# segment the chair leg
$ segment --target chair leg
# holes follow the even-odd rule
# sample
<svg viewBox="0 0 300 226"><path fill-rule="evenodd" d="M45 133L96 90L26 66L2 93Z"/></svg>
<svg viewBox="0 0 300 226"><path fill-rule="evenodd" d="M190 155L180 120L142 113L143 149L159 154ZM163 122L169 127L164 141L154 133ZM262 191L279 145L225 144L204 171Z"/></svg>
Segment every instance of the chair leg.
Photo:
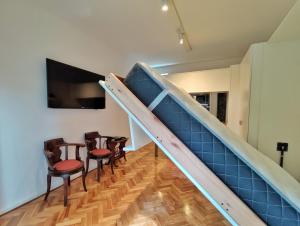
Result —
<svg viewBox="0 0 300 226"><path fill-rule="evenodd" d="M97 160L97 181L100 182L100 176L101 164L101 160Z"/></svg>
<svg viewBox="0 0 300 226"><path fill-rule="evenodd" d="M114 166L117 167L119 166L116 164L116 160L117 159L113 158L113 162L112 160Z"/></svg>
<svg viewBox="0 0 300 226"><path fill-rule="evenodd" d="M51 186L51 177L48 173L47 178L47 190L44 200L46 201L50 192Z"/></svg>
<svg viewBox="0 0 300 226"><path fill-rule="evenodd" d="M125 161L127 161L126 157L126 153L124 153L124 157Z"/></svg>
<svg viewBox="0 0 300 226"><path fill-rule="evenodd" d="M158 157L158 147L156 143L155 146L155 157Z"/></svg>
<svg viewBox="0 0 300 226"><path fill-rule="evenodd" d="M67 206L67 202L68 190L68 181L69 177L65 177L63 178L64 182L64 206L66 207Z"/></svg>
<svg viewBox="0 0 300 226"><path fill-rule="evenodd" d="M101 170L103 170L103 160L102 159L100 164L101 166Z"/></svg>
<svg viewBox="0 0 300 226"><path fill-rule="evenodd" d="M88 173L89 167L89 163L90 159L87 155L86 162L86 168L85 175L89 174Z"/></svg>
<svg viewBox="0 0 300 226"><path fill-rule="evenodd" d="M83 167L82 172L82 180L83 186L85 191L87 192L86 183L85 181L86 177L85 170Z"/></svg>
<svg viewBox="0 0 300 226"><path fill-rule="evenodd" d="M115 157L115 153L113 153L111 157L111 163L116 167L118 167L118 164L117 166L116 161L117 159Z"/></svg>
<svg viewBox="0 0 300 226"><path fill-rule="evenodd" d="M114 168L113 170L114 165L114 161L113 156L110 158L110 162L112 174L114 174Z"/></svg>
<svg viewBox="0 0 300 226"><path fill-rule="evenodd" d="M71 182L70 177L68 179L68 186L70 186Z"/></svg>

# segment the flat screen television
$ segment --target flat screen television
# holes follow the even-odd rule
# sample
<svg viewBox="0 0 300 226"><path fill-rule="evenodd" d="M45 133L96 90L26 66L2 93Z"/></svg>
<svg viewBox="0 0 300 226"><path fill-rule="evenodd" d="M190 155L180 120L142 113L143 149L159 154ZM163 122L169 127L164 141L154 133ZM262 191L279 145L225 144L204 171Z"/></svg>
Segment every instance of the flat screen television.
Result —
<svg viewBox="0 0 300 226"><path fill-rule="evenodd" d="M99 80L104 80L105 76L101 75L91 72L50 59L46 58L47 76L47 82L48 104L48 108L61 108L84 109L105 109L105 90L98 84Z"/></svg>

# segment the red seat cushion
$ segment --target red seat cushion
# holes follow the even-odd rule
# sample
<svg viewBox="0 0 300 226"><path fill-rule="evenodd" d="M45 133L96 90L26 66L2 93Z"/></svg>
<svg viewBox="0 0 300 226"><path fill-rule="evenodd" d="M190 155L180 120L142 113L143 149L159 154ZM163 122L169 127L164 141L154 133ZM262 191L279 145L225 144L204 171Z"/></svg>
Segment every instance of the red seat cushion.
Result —
<svg viewBox="0 0 300 226"><path fill-rule="evenodd" d="M78 169L82 167L83 165L84 164L80 161L76 160L63 160L65 161L61 161L57 163L53 166L55 170L60 171L70 171Z"/></svg>
<svg viewBox="0 0 300 226"><path fill-rule="evenodd" d="M106 156L111 154L111 151L107 149L95 149L91 151L92 155L97 156Z"/></svg>

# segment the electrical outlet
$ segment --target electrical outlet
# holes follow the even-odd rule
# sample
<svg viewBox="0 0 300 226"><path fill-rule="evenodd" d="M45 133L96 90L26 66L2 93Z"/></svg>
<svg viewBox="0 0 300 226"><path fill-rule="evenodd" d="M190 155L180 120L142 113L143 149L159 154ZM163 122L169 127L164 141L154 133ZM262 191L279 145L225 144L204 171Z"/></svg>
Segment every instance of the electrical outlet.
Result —
<svg viewBox="0 0 300 226"><path fill-rule="evenodd" d="M277 145L277 151L286 152L288 151L288 143L278 142Z"/></svg>

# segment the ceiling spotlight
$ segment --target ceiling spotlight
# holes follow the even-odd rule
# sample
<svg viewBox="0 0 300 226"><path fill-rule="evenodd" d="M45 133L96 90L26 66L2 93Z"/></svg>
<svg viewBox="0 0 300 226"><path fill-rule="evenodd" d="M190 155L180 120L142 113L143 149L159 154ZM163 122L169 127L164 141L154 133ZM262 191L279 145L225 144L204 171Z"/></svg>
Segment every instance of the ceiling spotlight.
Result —
<svg viewBox="0 0 300 226"><path fill-rule="evenodd" d="M161 76L166 76L170 73L161 73Z"/></svg>
<svg viewBox="0 0 300 226"><path fill-rule="evenodd" d="M164 12L168 11L169 9L169 7L168 0L162 0L162 6L161 10Z"/></svg>
<svg viewBox="0 0 300 226"><path fill-rule="evenodd" d="M184 43L184 39L182 38L180 38L179 43L180 44L182 45Z"/></svg>
<svg viewBox="0 0 300 226"><path fill-rule="evenodd" d="M179 42L180 45L184 44L184 32L180 29L177 30Z"/></svg>

